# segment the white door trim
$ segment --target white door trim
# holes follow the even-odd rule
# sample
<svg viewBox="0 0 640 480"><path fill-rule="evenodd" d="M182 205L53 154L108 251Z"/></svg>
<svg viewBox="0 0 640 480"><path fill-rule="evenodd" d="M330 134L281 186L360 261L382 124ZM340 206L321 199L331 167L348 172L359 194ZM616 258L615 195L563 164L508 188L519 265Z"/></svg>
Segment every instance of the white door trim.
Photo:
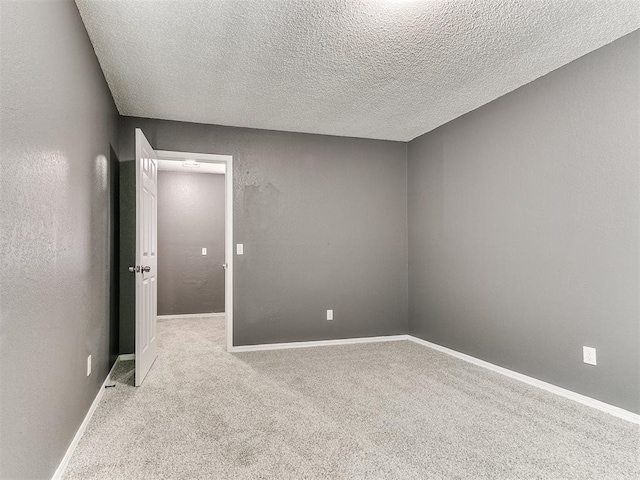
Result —
<svg viewBox="0 0 640 480"><path fill-rule="evenodd" d="M211 154L161 150L155 150L159 159L164 160L182 161L186 159L192 159L200 162L211 163L221 163L226 165L225 174L225 262L227 266L225 274L225 305L226 327L226 350L230 352L233 348L233 258L234 254L233 249L233 155Z"/></svg>
<svg viewBox="0 0 640 480"><path fill-rule="evenodd" d="M223 313L210 313L192 314L158 315L157 318L159 320L178 319L183 318L189 319L190 318L217 318L224 317L226 313L222 312Z"/></svg>

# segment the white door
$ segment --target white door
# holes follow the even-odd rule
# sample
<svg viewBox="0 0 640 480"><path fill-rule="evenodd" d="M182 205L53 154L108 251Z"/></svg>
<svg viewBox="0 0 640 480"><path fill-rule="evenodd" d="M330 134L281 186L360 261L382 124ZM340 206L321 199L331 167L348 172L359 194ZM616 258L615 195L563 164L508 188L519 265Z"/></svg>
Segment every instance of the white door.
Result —
<svg viewBox="0 0 640 480"><path fill-rule="evenodd" d="M157 356L157 332L156 328L157 304L157 163L157 156L141 130L135 129L136 153L136 298L135 363L135 385L140 386L150 369Z"/></svg>

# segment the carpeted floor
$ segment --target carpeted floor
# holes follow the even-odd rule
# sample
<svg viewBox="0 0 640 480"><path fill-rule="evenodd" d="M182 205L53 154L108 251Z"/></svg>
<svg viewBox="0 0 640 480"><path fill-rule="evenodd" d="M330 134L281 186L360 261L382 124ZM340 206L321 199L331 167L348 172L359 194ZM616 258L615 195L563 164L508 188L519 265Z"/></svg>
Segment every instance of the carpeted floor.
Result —
<svg viewBox="0 0 640 480"><path fill-rule="evenodd" d="M142 388L133 387L133 362L121 362L114 373L116 388L108 388L66 471L64 479L550 479L640 479L640 432L638 426L407 341L233 354L224 351L224 321L218 318L161 320L159 324L159 355Z"/></svg>

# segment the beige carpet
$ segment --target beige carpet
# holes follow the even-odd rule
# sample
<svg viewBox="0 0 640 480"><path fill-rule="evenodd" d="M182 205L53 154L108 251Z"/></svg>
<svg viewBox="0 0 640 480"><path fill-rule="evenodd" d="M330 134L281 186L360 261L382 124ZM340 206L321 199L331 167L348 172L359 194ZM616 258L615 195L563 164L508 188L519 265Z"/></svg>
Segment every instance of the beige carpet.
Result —
<svg viewBox="0 0 640 480"><path fill-rule="evenodd" d="M133 362L120 362L115 372L116 388L108 388L66 471L65 479L518 479L640 479L640 432L638 426L407 341L236 354L224 352L224 320L204 318L163 320L159 322L159 356L142 388L133 388Z"/></svg>

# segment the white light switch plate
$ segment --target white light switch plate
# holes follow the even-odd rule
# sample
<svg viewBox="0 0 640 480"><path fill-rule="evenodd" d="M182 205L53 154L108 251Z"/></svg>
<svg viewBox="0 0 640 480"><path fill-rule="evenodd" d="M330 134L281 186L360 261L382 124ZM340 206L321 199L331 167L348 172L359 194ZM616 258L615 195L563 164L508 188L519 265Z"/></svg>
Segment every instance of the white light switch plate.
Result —
<svg viewBox="0 0 640 480"><path fill-rule="evenodd" d="M333 310L327 310L327 320L331 321L332 319L333 321Z"/></svg>
<svg viewBox="0 0 640 480"><path fill-rule="evenodd" d="M583 346L583 359L584 363L592 365L597 365L596 356L596 349L592 347Z"/></svg>
<svg viewBox="0 0 640 480"><path fill-rule="evenodd" d="M91 367L92 357L90 354L87 358L87 376L90 376L91 372Z"/></svg>
<svg viewBox="0 0 640 480"><path fill-rule="evenodd" d="M202 256L206 256L207 254L207 249L208 248L204 247L202 249Z"/></svg>
<svg viewBox="0 0 640 480"><path fill-rule="evenodd" d="M243 255L243 244L237 244L237 255Z"/></svg>

